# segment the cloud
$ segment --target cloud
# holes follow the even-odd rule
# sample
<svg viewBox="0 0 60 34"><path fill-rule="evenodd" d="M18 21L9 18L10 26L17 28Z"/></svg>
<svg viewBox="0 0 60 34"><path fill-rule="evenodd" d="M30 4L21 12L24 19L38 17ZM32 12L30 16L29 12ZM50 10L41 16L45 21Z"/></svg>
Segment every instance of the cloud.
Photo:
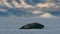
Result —
<svg viewBox="0 0 60 34"><path fill-rule="evenodd" d="M34 11L31 13L36 14L44 13L41 11Z"/></svg>
<svg viewBox="0 0 60 34"><path fill-rule="evenodd" d="M8 11L5 9L1 9L0 7L0 11L4 12Z"/></svg>
<svg viewBox="0 0 60 34"><path fill-rule="evenodd" d="M33 4L33 1L36 2L38 4L32 5L25 2L25 0L18 0L18 1L17 0L11 0L10 2L6 0L2 0L2 1L0 1L0 11L1 11L1 15L3 14L2 12L6 12L7 13L6 16L8 14L8 15L13 15L14 16L15 15L15 16L20 16L21 17L21 16L25 16L28 17L28 16L31 17L32 16L33 17L33 16L46 17L50 18L51 17L59 16L60 15L60 10L59 10L60 8L59 8L59 5L58 5L52 2L51 3L48 3L48 2L42 0L40 1L40 0L37 0L37 2L33 0L33 1L30 2L30 0L26 0L26 1L29 1L29 3L32 3ZM57 14L56 11L57 11ZM18 1L20 1L18 2ZM39 2L38 1L39 1ZM41 2L42 1L42 2ZM50 1L49 1L50 2Z"/></svg>
<svg viewBox="0 0 60 34"><path fill-rule="evenodd" d="M49 13L45 13L40 16L40 17L45 18L49 18L56 17L54 16Z"/></svg>

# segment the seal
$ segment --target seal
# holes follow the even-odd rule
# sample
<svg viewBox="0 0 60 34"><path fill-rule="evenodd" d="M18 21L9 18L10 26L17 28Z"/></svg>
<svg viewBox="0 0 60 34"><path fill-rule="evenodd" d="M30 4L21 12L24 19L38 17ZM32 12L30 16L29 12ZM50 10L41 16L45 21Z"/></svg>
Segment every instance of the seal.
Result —
<svg viewBox="0 0 60 34"><path fill-rule="evenodd" d="M27 24L23 26L20 28L18 29L43 29L45 26L41 24L37 23L30 23L28 24Z"/></svg>

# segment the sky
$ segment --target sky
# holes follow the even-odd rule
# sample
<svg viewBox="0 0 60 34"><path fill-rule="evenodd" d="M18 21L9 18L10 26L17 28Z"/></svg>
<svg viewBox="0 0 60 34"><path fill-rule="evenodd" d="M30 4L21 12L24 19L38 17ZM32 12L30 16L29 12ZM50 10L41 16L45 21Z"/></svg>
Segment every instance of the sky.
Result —
<svg viewBox="0 0 60 34"><path fill-rule="evenodd" d="M49 17L47 18L54 17L60 17L60 9L59 11L60 7L59 1L60 2L59 0L0 0L0 16L4 17L7 16L7 17L10 16L8 17L13 16L26 17L45 17L43 18Z"/></svg>

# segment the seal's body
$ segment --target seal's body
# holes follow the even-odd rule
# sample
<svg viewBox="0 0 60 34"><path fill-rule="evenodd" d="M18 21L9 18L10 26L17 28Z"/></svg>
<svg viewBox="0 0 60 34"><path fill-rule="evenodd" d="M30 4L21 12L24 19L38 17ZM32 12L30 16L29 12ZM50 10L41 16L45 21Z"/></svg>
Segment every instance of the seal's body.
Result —
<svg viewBox="0 0 60 34"><path fill-rule="evenodd" d="M18 29L43 29L44 27L44 25L37 23L29 23L31 24L27 24L20 28Z"/></svg>

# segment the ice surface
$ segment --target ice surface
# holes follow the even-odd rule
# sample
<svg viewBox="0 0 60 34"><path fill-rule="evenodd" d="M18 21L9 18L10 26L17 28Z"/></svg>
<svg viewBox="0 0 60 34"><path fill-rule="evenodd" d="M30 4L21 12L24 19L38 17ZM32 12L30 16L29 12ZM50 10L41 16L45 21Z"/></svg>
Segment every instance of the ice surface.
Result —
<svg viewBox="0 0 60 34"><path fill-rule="evenodd" d="M60 34L60 18L30 18L24 17L26 18L16 17L0 17L0 34ZM30 29L28 30L29 29L23 30L24 29L19 30L20 27L28 23L32 23L33 22L38 22L45 25L45 28L43 29Z"/></svg>

